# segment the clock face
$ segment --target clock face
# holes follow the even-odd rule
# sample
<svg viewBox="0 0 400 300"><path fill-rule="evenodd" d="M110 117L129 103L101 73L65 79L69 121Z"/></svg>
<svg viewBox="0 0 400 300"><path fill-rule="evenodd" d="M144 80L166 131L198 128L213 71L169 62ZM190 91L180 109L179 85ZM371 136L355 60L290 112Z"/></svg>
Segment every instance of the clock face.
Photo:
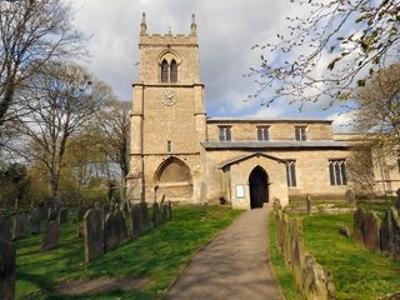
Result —
<svg viewBox="0 0 400 300"><path fill-rule="evenodd" d="M164 105L171 106L175 104L176 102L176 96L174 91L170 88L168 88L162 92L162 102Z"/></svg>

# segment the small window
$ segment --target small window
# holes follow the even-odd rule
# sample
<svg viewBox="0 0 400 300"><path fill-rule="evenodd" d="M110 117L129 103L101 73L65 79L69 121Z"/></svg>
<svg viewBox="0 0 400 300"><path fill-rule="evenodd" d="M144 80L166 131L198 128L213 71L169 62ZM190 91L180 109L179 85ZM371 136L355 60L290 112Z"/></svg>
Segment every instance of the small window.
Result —
<svg viewBox="0 0 400 300"><path fill-rule="evenodd" d="M301 126L303 127L297 126L299 127L295 127L295 140L298 141L305 141L306 139L306 127Z"/></svg>
<svg viewBox="0 0 400 300"><path fill-rule="evenodd" d="M177 64L175 60L173 60L171 61L170 72L170 82L177 82L178 80L178 69Z"/></svg>
<svg viewBox="0 0 400 300"><path fill-rule="evenodd" d="M163 60L161 66L161 82L168 82L169 72L169 66L167 61L165 60Z"/></svg>
<svg viewBox="0 0 400 300"><path fill-rule="evenodd" d="M287 185L290 187L295 187L297 186L296 173L296 161L294 160L290 160L286 162L286 167Z"/></svg>
<svg viewBox="0 0 400 300"><path fill-rule="evenodd" d="M269 139L269 127L267 126L261 126L257 127L257 140L260 141L268 141Z"/></svg>
<svg viewBox="0 0 400 300"><path fill-rule="evenodd" d="M231 141L231 127L229 126L220 126L219 129L219 137L220 141Z"/></svg>
<svg viewBox="0 0 400 300"><path fill-rule="evenodd" d="M169 139L167 142L167 150L168 152L172 152L172 143Z"/></svg>
<svg viewBox="0 0 400 300"><path fill-rule="evenodd" d="M330 160L329 162L329 166L330 184L333 185L347 185L346 166L344 158L343 160Z"/></svg>

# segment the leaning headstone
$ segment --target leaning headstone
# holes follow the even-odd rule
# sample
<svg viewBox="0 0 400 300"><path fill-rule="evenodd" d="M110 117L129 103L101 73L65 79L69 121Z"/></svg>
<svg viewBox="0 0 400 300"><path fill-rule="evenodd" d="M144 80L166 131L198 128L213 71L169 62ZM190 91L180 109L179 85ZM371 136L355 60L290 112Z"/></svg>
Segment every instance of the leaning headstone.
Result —
<svg viewBox="0 0 400 300"><path fill-rule="evenodd" d="M155 227L159 226L161 222L160 217L160 211L159 204L156 202L154 202L153 205L153 216L152 220Z"/></svg>
<svg viewBox="0 0 400 300"><path fill-rule="evenodd" d="M366 214L364 209L360 208L358 208L354 214L353 217L353 238L363 243L364 241L364 222L365 216Z"/></svg>
<svg viewBox="0 0 400 300"><path fill-rule="evenodd" d="M66 224L68 221L68 209L66 208L61 208L59 212L59 224Z"/></svg>
<svg viewBox="0 0 400 300"><path fill-rule="evenodd" d="M38 234L41 232L41 228L42 214L41 209L38 207L34 209L31 216L31 220L32 234Z"/></svg>
<svg viewBox="0 0 400 300"><path fill-rule="evenodd" d="M149 230L151 226L150 225L149 213L148 210L147 203L143 201L144 202L140 202L139 206L140 208L141 218L140 216L141 224L141 229L143 233L148 231Z"/></svg>
<svg viewBox="0 0 400 300"><path fill-rule="evenodd" d="M136 239L140 237L144 231L142 218L143 217L141 204L135 204L131 207L130 216L131 223L132 229L132 239Z"/></svg>
<svg viewBox="0 0 400 300"><path fill-rule="evenodd" d="M96 209L91 209L87 211L84 217L84 221L85 253L85 260L87 263L91 261L97 257L104 254L104 243L103 230L101 224L102 224L101 215L100 211Z"/></svg>
<svg viewBox="0 0 400 300"><path fill-rule="evenodd" d="M4 215L0 215L0 239L9 241L11 238L10 222L10 218L8 216Z"/></svg>
<svg viewBox="0 0 400 300"><path fill-rule="evenodd" d="M0 299L9 300L15 300L15 293L16 271L16 251L15 244L11 242L0 239Z"/></svg>
<svg viewBox="0 0 400 300"><path fill-rule="evenodd" d="M104 241L105 251L109 251L116 248L122 244L126 243L127 239L127 231L123 215L121 211L116 211L116 212L108 214L105 221L104 226Z"/></svg>
<svg viewBox="0 0 400 300"><path fill-rule="evenodd" d="M399 188L396 193L396 197L395 204L396 209L400 210L400 188Z"/></svg>
<svg viewBox="0 0 400 300"><path fill-rule="evenodd" d="M44 236L42 246L42 250L45 251L53 249L57 247L58 240L59 236L59 225L57 221L51 221L47 223L47 227Z"/></svg>
<svg viewBox="0 0 400 300"><path fill-rule="evenodd" d="M16 215L15 215L14 219L13 230L13 238L14 240L26 237L29 233L29 219L27 214L25 213L20 213Z"/></svg>
<svg viewBox="0 0 400 300"><path fill-rule="evenodd" d="M355 204L356 196L354 190L350 189L348 189L345 193L345 198L347 203L353 205Z"/></svg>
<svg viewBox="0 0 400 300"><path fill-rule="evenodd" d="M375 251L379 251L380 249L380 237L379 233L380 225L380 221L378 217L375 212L370 212L365 216L364 221L364 245L369 249Z"/></svg>

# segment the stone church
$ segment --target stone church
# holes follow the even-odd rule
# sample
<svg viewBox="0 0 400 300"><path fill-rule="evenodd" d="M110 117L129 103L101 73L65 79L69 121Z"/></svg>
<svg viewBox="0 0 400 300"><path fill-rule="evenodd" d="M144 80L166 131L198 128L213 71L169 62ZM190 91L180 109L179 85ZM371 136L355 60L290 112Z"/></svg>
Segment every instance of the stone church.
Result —
<svg viewBox="0 0 400 300"><path fill-rule="evenodd" d="M133 104L131 112L131 139L130 156L131 172L128 178L129 193L133 201L158 201L165 195L167 200L194 203L229 203L232 207L246 209L259 207L275 198L279 198L282 204L288 204L289 198L303 197L307 194L320 198L341 198L351 185L346 168L346 160L351 153L352 135L334 134L331 120L307 118L297 119L292 118L275 119L208 117L205 108L204 85L200 79L199 48L195 19L193 14L190 34L148 34L144 13L140 30L140 65L139 80L133 84ZM387 183L380 168L374 171L377 183ZM400 170L391 177L388 182L400 185Z"/></svg>

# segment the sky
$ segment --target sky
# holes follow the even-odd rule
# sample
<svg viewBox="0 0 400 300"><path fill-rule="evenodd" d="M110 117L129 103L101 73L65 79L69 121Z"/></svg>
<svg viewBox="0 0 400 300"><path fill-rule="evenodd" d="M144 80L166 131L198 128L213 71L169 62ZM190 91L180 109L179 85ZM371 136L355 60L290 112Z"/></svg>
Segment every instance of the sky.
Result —
<svg viewBox="0 0 400 300"><path fill-rule="evenodd" d="M189 33L192 13L196 14L199 41L201 78L206 87L206 102L208 116L254 117L281 118L279 117L319 118L335 120L334 125L336 131L345 131L349 128L341 126L349 122L350 114L339 114L339 109L335 107L327 111L323 111L320 104L307 106L300 113L298 107L282 102L278 102L269 107L261 106L260 101L254 100L246 101L247 95L255 93L257 87L253 82L255 78L247 78L242 75L249 73L249 69L260 64L260 53L250 50L256 44L264 44L275 38L276 34L285 30L287 16L300 15L301 11L288 0L228 0L118 0L110 1L88 0L71 0L75 14L74 25L88 37L87 46L90 56L84 63L97 78L108 83L121 100L131 101L131 85L138 77L138 65L139 55L138 51L139 31L142 12L146 12L148 33L167 33L170 27L173 33Z"/></svg>

